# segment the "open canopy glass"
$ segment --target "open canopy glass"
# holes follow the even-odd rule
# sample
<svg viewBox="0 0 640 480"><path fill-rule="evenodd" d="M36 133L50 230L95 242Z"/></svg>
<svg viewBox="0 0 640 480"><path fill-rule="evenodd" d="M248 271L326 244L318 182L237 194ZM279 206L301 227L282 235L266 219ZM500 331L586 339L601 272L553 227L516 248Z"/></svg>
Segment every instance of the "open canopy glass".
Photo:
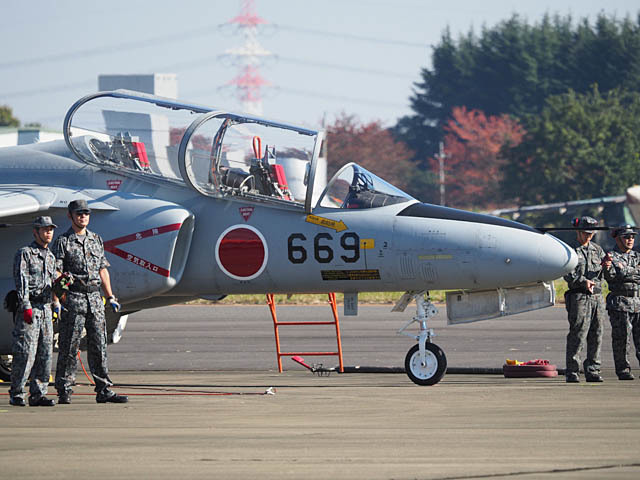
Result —
<svg viewBox="0 0 640 480"><path fill-rule="evenodd" d="M317 203L323 184L316 181L318 168L323 150L323 132L256 117L217 110L212 108L132 91L118 90L89 95L76 102L67 113L64 124L65 141L78 158L89 164L125 175L141 176L150 181L188 185L202 195L219 198L237 197L311 211L316 204L330 208L372 208L414 200L409 196L355 163L347 164L334 176Z"/></svg>
<svg viewBox="0 0 640 480"><path fill-rule="evenodd" d="M126 175L143 176L152 181L187 184L203 195L216 197L241 196L264 202L273 202L312 209L313 185L323 137L321 132L261 118L238 114L132 91L118 90L111 92L101 92L85 97L74 104L66 115L64 129L66 142L78 158L89 164Z"/></svg>

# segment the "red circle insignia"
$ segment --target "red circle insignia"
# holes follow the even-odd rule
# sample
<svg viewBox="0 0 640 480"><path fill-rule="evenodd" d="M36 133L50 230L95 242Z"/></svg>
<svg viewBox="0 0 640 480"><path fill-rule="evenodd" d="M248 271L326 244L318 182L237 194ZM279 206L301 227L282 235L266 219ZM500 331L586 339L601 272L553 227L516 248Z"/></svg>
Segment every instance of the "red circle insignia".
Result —
<svg viewBox="0 0 640 480"><path fill-rule="evenodd" d="M222 233L216 245L216 259L218 264L225 273L233 278L237 279L248 280L257 277L264 269L268 255L268 251L264 237L258 230L253 227L246 225L237 225L229 228Z"/></svg>

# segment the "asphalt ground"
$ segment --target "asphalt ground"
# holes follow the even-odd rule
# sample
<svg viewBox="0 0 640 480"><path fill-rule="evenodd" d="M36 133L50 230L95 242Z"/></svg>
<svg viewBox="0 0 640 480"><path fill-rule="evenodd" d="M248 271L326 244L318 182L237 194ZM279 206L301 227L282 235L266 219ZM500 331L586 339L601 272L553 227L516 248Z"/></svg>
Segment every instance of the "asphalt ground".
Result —
<svg viewBox="0 0 640 480"><path fill-rule="evenodd" d="M613 374L609 327L605 331L603 354L605 383L565 384L562 377L509 379L499 375L448 374L436 387L417 387L403 374L333 374L327 377L316 377L288 359L284 360L285 372L277 374L273 341L273 330L267 307L193 307L168 307L131 316L123 341L110 347L109 360L117 392L131 395L128 405L96 404L92 390L80 371L72 405L58 405L52 408L12 407L6 403L6 389L0 386L1 478L36 476L50 478L80 478L90 475L108 478L206 478L361 479L566 478L570 479L635 478L640 477L640 416L638 412L640 381L620 382ZM563 367L566 316L563 308L556 307L518 316L449 327L441 316L431 323L452 367L500 367L506 357L524 360L543 357ZM414 313L391 314L388 307L360 307L360 316L341 319L345 365L400 366L412 341L393 334ZM291 327L282 331L283 341L314 350L329 347L331 327ZM324 319L330 312L329 307L281 307L281 319Z"/></svg>
<svg viewBox="0 0 640 480"><path fill-rule="evenodd" d="M110 370L277 370L273 325L267 305L261 306L178 306L141 312L131 315L122 342L110 347ZM542 358L564 369L565 345L568 323L564 306L559 306L497 319L451 326L447 325L444 305L438 305L439 313L429 324L436 336L432 341L444 349L450 368L501 368L507 358L525 361ZM340 316L344 364L348 366L403 367L406 353L415 344L415 340L395 333L415 315L415 306L411 305L402 313L391 313L392 305L378 306L360 306L358 316ZM281 326L280 331L282 351L336 351L335 332L333 326ZM333 319L329 304L314 306L279 306L277 312L279 321L324 321ZM606 321L602 355L604 368L613 368L610 333L610 327ZM336 357L305 357L306 361L333 367L337 365ZM283 365L286 370L304 369L293 361L283 358ZM417 333L416 324L408 330Z"/></svg>

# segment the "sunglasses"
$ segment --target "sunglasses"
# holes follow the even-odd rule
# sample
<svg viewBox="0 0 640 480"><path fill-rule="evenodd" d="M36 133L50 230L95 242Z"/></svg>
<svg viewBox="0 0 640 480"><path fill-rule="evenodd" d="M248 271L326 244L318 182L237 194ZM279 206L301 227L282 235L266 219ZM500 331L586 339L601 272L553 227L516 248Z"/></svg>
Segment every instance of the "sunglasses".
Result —
<svg viewBox="0 0 640 480"><path fill-rule="evenodd" d="M633 234L623 234L625 235L621 235L621 238L626 239L624 240L635 239L635 235Z"/></svg>
<svg viewBox="0 0 640 480"><path fill-rule="evenodd" d="M90 213L89 211L77 211L73 213L78 216L88 215L86 216L90 215Z"/></svg>

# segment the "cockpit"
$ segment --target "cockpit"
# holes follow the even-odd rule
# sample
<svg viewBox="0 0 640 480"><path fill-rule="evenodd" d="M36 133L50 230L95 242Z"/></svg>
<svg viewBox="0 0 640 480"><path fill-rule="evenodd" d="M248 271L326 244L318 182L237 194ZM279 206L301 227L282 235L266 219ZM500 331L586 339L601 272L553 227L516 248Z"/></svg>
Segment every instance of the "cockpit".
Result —
<svg viewBox="0 0 640 480"><path fill-rule="evenodd" d="M413 198L355 163L349 163L340 169L334 176L323 192L319 202L320 206L329 208L360 209L375 208L414 200Z"/></svg>
<svg viewBox="0 0 640 480"><path fill-rule="evenodd" d="M85 97L74 104L66 115L64 125L65 142L78 158L89 164L127 176L142 177L151 182L187 185L203 195L211 197L241 197L258 202L275 203L291 208L302 208L309 213L317 205L328 208L372 208L410 201L411 197L356 164L345 165L326 186L326 164L323 132L247 115L243 115L127 90L119 90L111 92L101 92Z"/></svg>

